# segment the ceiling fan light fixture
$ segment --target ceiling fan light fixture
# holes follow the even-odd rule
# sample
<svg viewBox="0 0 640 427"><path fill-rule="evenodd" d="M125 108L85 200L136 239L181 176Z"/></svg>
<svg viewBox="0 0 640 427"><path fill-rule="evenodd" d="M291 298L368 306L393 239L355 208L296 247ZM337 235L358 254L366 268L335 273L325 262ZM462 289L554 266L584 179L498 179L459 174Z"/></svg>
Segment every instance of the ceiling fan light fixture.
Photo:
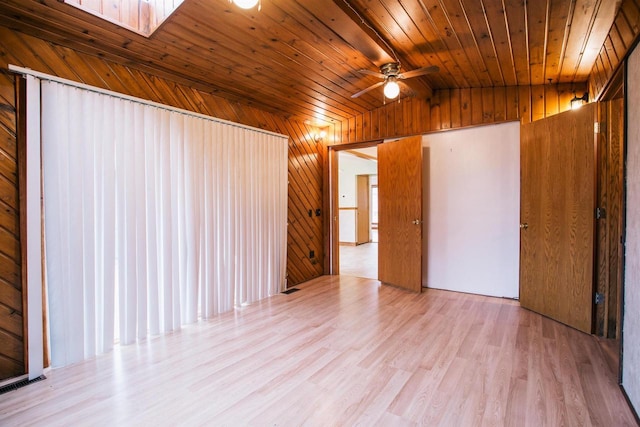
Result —
<svg viewBox="0 0 640 427"><path fill-rule="evenodd" d="M259 0L232 0L233 3L237 6L243 9L250 9L256 6L259 2Z"/></svg>
<svg viewBox="0 0 640 427"><path fill-rule="evenodd" d="M398 96L400 92L400 88L398 83L394 80L389 79L386 83L384 87L384 94L386 98L390 99L394 99Z"/></svg>
<svg viewBox="0 0 640 427"><path fill-rule="evenodd" d="M376 72L365 69L358 70L359 72L365 74L376 77L382 80L352 95L351 98L356 98L374 89L384 86L384 94L386 98L391 99L397 98L400 93L399 81L424 75L434 73L439 71L438 66L428 66L401 73L399 62L385 63L380 68L380 72Z"/></svg>

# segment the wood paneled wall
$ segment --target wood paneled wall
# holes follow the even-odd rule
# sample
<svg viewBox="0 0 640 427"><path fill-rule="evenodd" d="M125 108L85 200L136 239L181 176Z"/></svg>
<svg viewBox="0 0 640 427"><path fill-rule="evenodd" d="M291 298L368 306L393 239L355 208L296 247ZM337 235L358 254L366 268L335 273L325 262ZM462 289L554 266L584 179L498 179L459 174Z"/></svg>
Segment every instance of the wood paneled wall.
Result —
<svg viewBox="0 0 640 427"><path fill-rule="evenodd" d="M614 22L597 58L589 78L589 93L591 99L599 99L606 87L608 83L633 45L640 31L640 0L623 0Z"/></svg>
<svg viewBox="0 0 640 427"><path fill-rule="evenodd" d="M420 134L435 131L516 120L526 123L548 117L570 109L570 101L576 92L580 94L586 91L586 84L556 84L535 86L455 89L437 90L431 99L407 98L391 102L380 108L355 117L341 123L338 129L339 134L334 139L339 143L347 143L374 140Z"/></svg>
<svg viewBox="0 0 640 427"><path fill-rule="evenodd" d="M0 27L0 69L5 70L9 63L103 88L240 123L284 134L289 136L288 261L288 275L289 287L323 274L323 216L315 216L315 208L322 208L322 171L326 147L315 142L311 135L317 130L306 124L274 115L270 113L234 102L125 66L117 64ZM0 74L0 293L0 340L3 332L20 333L14 326L20 323L16 320L22 313L19 244L15 114L15 92L13 74ZM4 341L0 341L0 349L10 348ZM312 218L308 214L309 208L314 210ZM312 250L315 257L309 257Z"/></svg>
<svg viewBox="0 0 640 427"><path fill-rule="evenodd" d="M23 323L23 304L21 278L21 259L18 180L18 157L15 137L16 131L14 76L6 73L0 73L0 380L22 374L25 372L24 356Z"/></svg>

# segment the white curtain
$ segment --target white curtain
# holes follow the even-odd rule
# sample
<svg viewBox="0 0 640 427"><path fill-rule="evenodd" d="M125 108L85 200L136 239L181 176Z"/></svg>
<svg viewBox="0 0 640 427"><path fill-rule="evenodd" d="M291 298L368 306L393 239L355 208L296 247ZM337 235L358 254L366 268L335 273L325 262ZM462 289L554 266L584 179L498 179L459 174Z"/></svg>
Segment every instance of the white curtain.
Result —
<svg viewBox="0 0 640 427"><path fill-rule="evenodd" d="M54 82L42 81L42 144L47 286L49 308L52 366L63 366L111 349L117 336L124 345L149 335L175 330L180 326L280 292L284 284L286 264L287 142L285 137Z"/></svg>

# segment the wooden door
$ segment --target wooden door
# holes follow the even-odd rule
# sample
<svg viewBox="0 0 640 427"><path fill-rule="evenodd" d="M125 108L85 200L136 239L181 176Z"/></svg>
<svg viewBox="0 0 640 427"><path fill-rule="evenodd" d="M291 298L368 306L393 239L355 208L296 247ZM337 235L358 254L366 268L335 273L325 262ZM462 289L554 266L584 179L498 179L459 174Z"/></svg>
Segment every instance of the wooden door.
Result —
<svg viewBox="0 0 640 427"><path fill-rule="evenodd" d="M378 263L379 281L416 292L421 292L422 240L422 138L417 136L378 145L378 194L379 206L378 217L379 231Z"/></svg>
<svg viewBox="0 0 640 427"><path fill-rule="evenodd" d="M370 226L369 179L369 175L357 175L357 201L356 224L356 244L368 243L370 240Z"/></svg>
<svg viewBox="0 0 640 427"><path fill-rule="evenodd" d="M594 222L595 196L595 148L594 123L596 116L596 103L587 105L576 111L570 111L521 126L521 212L520 301L522 306L590 334L592 328L593 298Z"/></svg>
<svg viewBox="0 0 640 427"><path fill-rule="evenodd" d="M596 223L596 282L595 287L604 297L603 304L596 305L594 334L608 338L619 338L620 328L621 285L623 270L622 260L624 252L623 239L624 229L623 225L624 199L624 103L622 97L609 101L599 103L599 121L604 124L599 135L598 156L597 206L603 209L604 214Z"/></svg>

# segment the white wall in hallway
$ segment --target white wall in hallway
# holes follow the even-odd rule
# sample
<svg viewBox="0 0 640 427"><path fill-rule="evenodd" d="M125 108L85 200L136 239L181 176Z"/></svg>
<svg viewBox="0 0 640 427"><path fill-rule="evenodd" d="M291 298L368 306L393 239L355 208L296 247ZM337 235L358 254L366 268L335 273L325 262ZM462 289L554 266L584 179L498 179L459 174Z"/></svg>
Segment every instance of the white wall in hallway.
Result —
<svg viewBox="0 0 640 427"><path fill-rule="evenodd" d="M357 175L370 175L370 186L373 182L377 182L377 161L358 157L343 151L339 151L338 172L338 186L339 208L353 208L357 206ZM346 243L355 243L356 239L356 211L352 210L339 210L339 242Z"/></svg>
<svg viewBox="0 0 640 427"><path fill-rule="evenodd" d="M357 203L356 198L357 190L356 180L357 175L377 175L377 161L361 158L339 150L338 176L339 207L355 207Z"/></svg>

